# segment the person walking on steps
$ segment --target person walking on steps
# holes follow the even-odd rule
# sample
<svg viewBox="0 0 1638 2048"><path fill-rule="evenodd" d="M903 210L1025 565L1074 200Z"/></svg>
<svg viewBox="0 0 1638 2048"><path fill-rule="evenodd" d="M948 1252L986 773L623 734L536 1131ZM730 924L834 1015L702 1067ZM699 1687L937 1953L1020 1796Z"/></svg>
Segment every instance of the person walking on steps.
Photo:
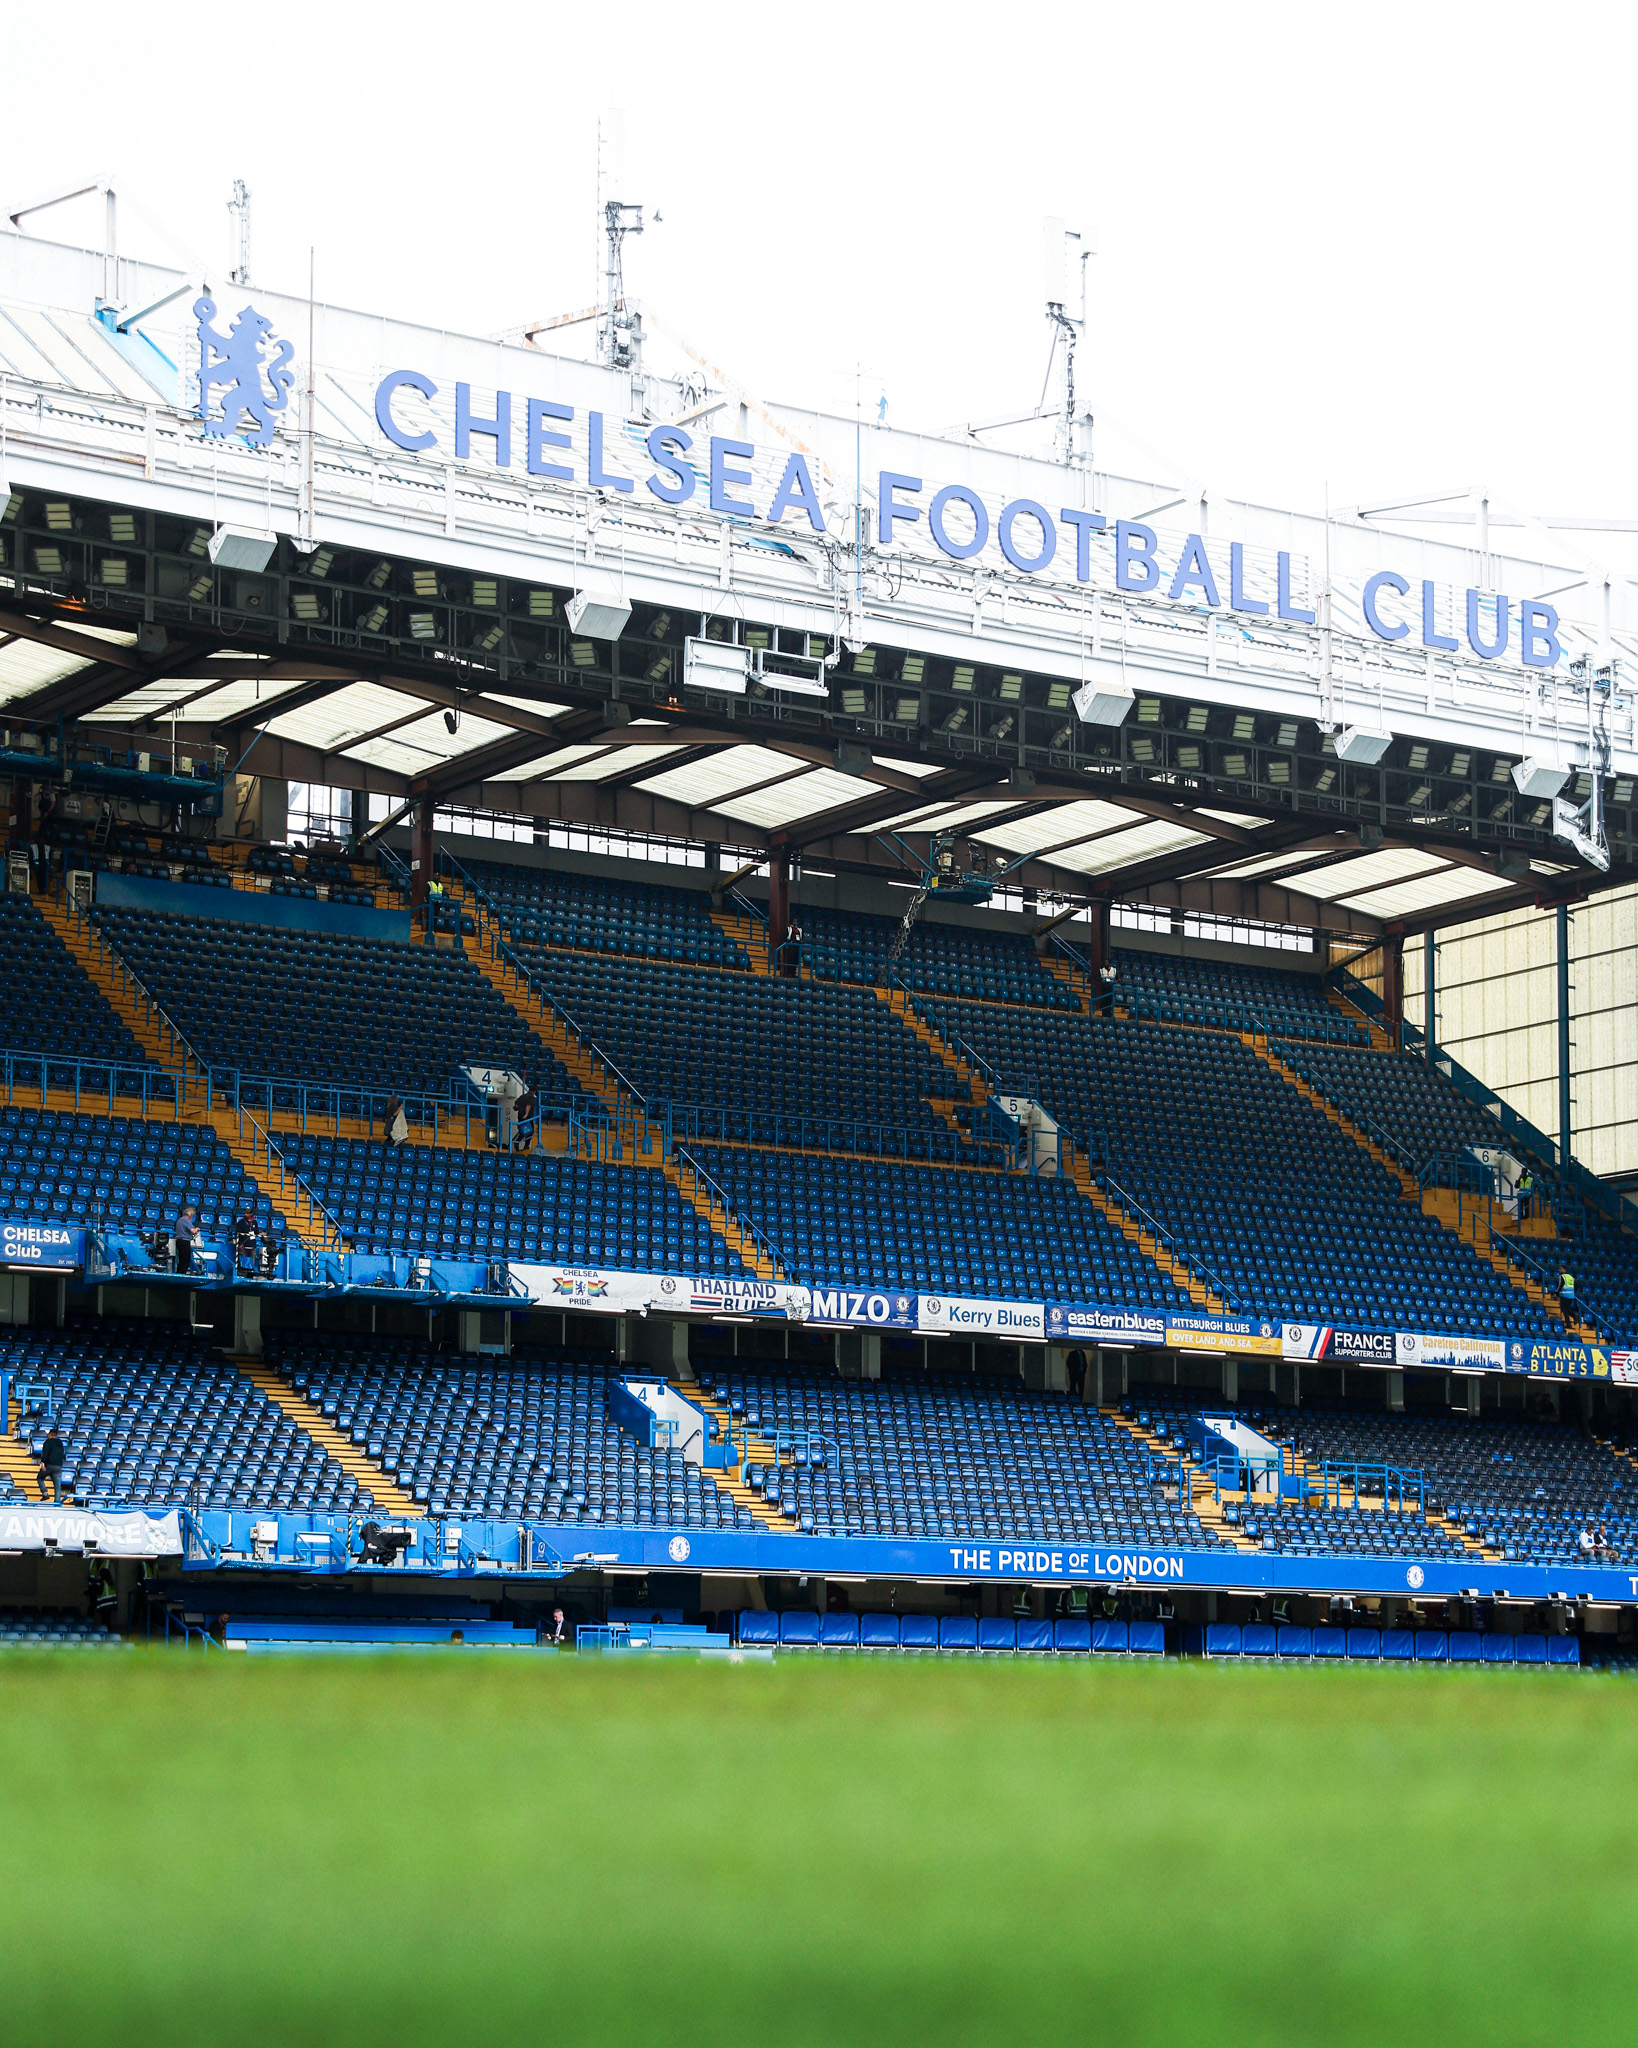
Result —
<svg viewBox="0 0 1638 2048"><path fill-rule="evenodd" d="M67 1449L58 1429L54 1423L47 1435L42 1454L42 1467L40 1483L40 1498L45 1501L48 1481L52 1490L51 1496L54 1502L60 1502L63 1496L62 1473Z"/></svg>

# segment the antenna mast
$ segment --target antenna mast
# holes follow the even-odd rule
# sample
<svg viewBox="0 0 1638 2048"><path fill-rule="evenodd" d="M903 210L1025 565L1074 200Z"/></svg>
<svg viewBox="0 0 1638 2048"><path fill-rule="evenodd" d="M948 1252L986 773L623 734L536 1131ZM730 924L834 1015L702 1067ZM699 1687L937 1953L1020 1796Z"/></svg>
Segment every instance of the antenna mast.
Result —
<svg viewBox="0 0 1638 2048"><path fill-rule="evenodd" d="M1053 352L1059 369L1060 399L1053 440L1059 460L1070 466L1091 467L1091 413L1078 414L1075 383L1076 352L1087 323L1086 266L1093 253L1079 230L1067 227L1062 217L1052 216L1045 218L1043 243L1046 314L1053 333ZM1068 312L1067 269L1068 244L1077 244L1080 310L1078 319Z"/></svg>
<svg viewBox="0 0 1638 2048"><path fill-rule="evenodd" d="M623 246L627 236L644 232L643 206L623 201L625 120L623 110L613 109L600 118L598 129L598 218L602 242L603 286L597 337L599 358L612 368L628 370L632 374L634 403L640 400L642 380L642 316L626 302L623 268Z"/></svg>
<svg viewBox="0 0 1638 2048"><path fill-rule="evenodd" d="M251 195L244 181L235 179L227 209L235 222L234 238L237 250L237 260L229 275L229 282L237 286L248 286L250 281L251 215Z"/></svg>

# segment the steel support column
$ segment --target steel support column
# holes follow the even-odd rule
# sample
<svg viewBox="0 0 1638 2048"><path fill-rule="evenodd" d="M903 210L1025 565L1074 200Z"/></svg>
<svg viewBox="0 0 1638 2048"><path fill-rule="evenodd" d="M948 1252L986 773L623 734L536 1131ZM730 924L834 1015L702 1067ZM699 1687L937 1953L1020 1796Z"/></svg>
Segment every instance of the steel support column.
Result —
<svg viewBox="0 0 1638 2048"><path fill-rule="evenodd" d="M419 797L411 816L411 907L418 908L426 902L433 875L434 848L433 843L434 800L429 794Z"/></svg>
<svg viewBox="0 0 1638 2048"><path fill-rule="evenodd" d="M1431 1065L1435 1056L1436 1016L1436 933L1431 929L1424 934L1424 991L1425 1007L1424 1030L1424 1051L1426 1061Z"/></svg>
<svg viewBox="0 0 1638 2048"><path fill-rule="evenodd" d="M769 897L768 918L770 951L774 958L776 973L794 977L799 970L794 950L785 947L784 943L790 926L790 854L782 847L771 853L769 863Z"/></svg>
<svg viewBox="0 0 1638 2048"><path fill-rule="evenodd" d="M1383 937L1383 987L1384 1021L1393 1049L1400 1050L1403 1043L1403 935L1391 932Z"/></svg>
<svg viewBox="0 0 1638 2048"><path fill-rule="evenodd" d="M1568 905L1560 903L1556 910L1558 1132L1560 1166L1567 1166L1572 1157L1570 934Z"/></svg>

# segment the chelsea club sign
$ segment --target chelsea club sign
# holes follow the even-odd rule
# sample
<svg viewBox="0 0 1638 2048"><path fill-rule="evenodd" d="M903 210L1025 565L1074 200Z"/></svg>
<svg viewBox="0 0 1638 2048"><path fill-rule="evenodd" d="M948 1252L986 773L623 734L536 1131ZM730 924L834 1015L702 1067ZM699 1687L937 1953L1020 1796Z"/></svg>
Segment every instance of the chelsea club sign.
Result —
<svg viewBox="0 0 1638 2048"><path fill-rule="evenodd" d="M224 335L213 326L218 307L208 293L194 303L199 349L199 415L208 438L225 439L239 432L252 446L268 447L275 437L277 416L287 408L295 377L288 367L294 355L293 344L287 339L274 339L271 320L246 304Z"/></svg>
<svg viewBox="0 0 1638 2048"><path fill-rule="evenodd" d="M1222 543L1190 532L1174 556L1150 524L1019 496L996 507L969 486L886 469L876 476L877 545L892 548L899 529L918 529L953 563L970 562L993 547L1022 576L1052 570L1083 584L1093 580L1093 557L1116 591L1214 612L1314 626L1317 609L1298 600L1290 552L1277 551L1273 566L1247 561L1243 542ZM620 495L642 492L671 507L705 502L714 515L778 526L788 519L825 535L825 518L809 464L800 452L787 453L776 482L755 476L756 444L715 434L696 439L681 425L638 425L589 408L577 424L576 408L557 400L500 389L480 408L464 380L454 387L452 459L471 461L473 442L484 443L495 467ZM1383 569L1365 579L1359 598L1361 624L1377 640L1445 653L1468 650L1482 662L1511 660L1529 669L1549 670L1562 659L1558 613L1552 604L1469 588L1463 595ZM270 447L293 390L293 348L252 305L243 306L225 333L214 325L218 309L208 292L197 300L199 416L206 436ZM410 454L443 454L438 383L417 369L399 368L381 378L374 393L375 420L385 442Z"/></svg>

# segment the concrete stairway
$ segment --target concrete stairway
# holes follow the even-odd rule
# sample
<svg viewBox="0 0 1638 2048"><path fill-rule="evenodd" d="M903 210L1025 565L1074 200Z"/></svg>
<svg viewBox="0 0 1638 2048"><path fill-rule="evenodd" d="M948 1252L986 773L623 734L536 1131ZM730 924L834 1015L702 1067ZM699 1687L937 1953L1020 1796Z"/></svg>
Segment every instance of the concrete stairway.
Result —
<svg viewBox="0 0 1638 2048"><path fill-rule="evenodd" d="M1570 1334L1592 1342L1601 1341L1595 1327L1516 1267L1495 1247L1494 1205L1486 1199L1457 1195L1457 1191L1436 1188L1420 1189L1416 1175L1388 1154L1379 1142L1284 1061L1267 1041L1251 1031L1237 1034L1251 1053L1389 1173L1405 1200L1415 1203L1535 1305L1561 1318Z"/></svg>
<svg viewBox="0 0 1638 2048"><path fill-rule="evenodd" d="M770 1466L776 1462L773 1444L753 1435L748 1438L734 1423L727 1407L705 1391L695 1380L680 1373L674 1377L679 1391L720 1423L725 1440L731 1430L737 1441L747 1444L747 1461ZM715 1484L735 1502L736 1507L743 1507L751 1513L758 1527L769 1528L775 1526L768 1516L762 1497L739 1477L730 1476L726 1471L714 1470L709 1474Z"/></svg>
<svg viewBox="0 0 1638 2048"><path fill-rule="evenodd" d="M921 1041L967 1088L975 1105L981 1107L988 1101L989 1089L983 1078L913 1007L902 988L885 989L873 983L870 990L910 1034Z"/></svg>
<svg viewBox="0 0 1638 2048"><path fill-rule="evenodd" d="M377 1462L371 1459L325 1417L321 1409L296 1392L292 1386L258 1358L233 1357L232 1364L324 1450L329 1457L371 1494L377 1511L394 1518L411 1519L422 1517L423 1509L391 1479Z"/></svg>
<svg viewBox="0 0 1638 2048"><path fill-rule="evenodd" d="M9 1434L0 1438L0 1474L4 1474L29 1501L38 1502L41 1496L41 1479L42 1467L19 1437Z"/></svg>
<svg viewBox="0 0 1638 2048"><path fill-rule="evenodd" d="M751 963L752 971L763 976L771 976L773 969L769 954L766 925L739 911L712 906L709 913L713 922L721 932L741 948Z"/></svg>
<svg viewBox="0 0 1638 2048"><path fill-rule="evenodd" d="M696 1212L761 1279L775 1281L786 1277L768 1254L758 1247L753 1236L741 1223L725 1202L713 1196L710 1186L686 1158L673 1157L662 1160L661 1171L667 1180Z"/></svg>
<svg viewBox="0 0 1638 2048"><path fill-rule="evenodd" d="M1186 1491L1191 1509L1207 1529L1238 1551L1255 1551L1259 1547L1226 1519L1214 1497L1211 1482L1195 1468L1183 1463L1155 1432L1140 1425L1135 1419L1124 1416L1117 1407L1103 1407L1098 1412L1150 1451L1158 1461L1163 1461L1176 1472L1180 1492Z"/></svg>
<svg viewBox="0 0 1638 2048"><path fill-rule="evenodd" d="M320 1242L328 1249L346 1249L338 1229L316 1204L311 1208L288 1184L281 1190L276 1165L270 1158L264 1131L259 1133L255 1120L218 1105L206 1106L206 1076L184 1042L173 1037L157 1019L158 1006L143 1002L144 989L134 975L116 973L90 936L85 923L56 898L36 898L36 903L60 940L129 1029L152 1063L185 1073L194 1102L184 1103L182 1120L212 1128L298 1242Z"/></svg>
<svg viewBox="0 0 1638 2048"><path fill-rule="evenodd" d="M1113 1228L1141 1250L1155 1268L1184 1290L1195 1304L1209 1313L1226 1316L1231 1313L1226 1303L1185 1262L1167 1250L1165 1246L1096 1183L1080 1150L1066 1140L1063 1154L1067 1177Z"/></svg>
<svg viewBox="0 0 1638 2048"><path fill-rule="evenodd" d="M1091 992L1085 979L1062 954L1053 951L1037 955L1042 966L1073 994L1083 1015L1091 1015Z"/></svg>

